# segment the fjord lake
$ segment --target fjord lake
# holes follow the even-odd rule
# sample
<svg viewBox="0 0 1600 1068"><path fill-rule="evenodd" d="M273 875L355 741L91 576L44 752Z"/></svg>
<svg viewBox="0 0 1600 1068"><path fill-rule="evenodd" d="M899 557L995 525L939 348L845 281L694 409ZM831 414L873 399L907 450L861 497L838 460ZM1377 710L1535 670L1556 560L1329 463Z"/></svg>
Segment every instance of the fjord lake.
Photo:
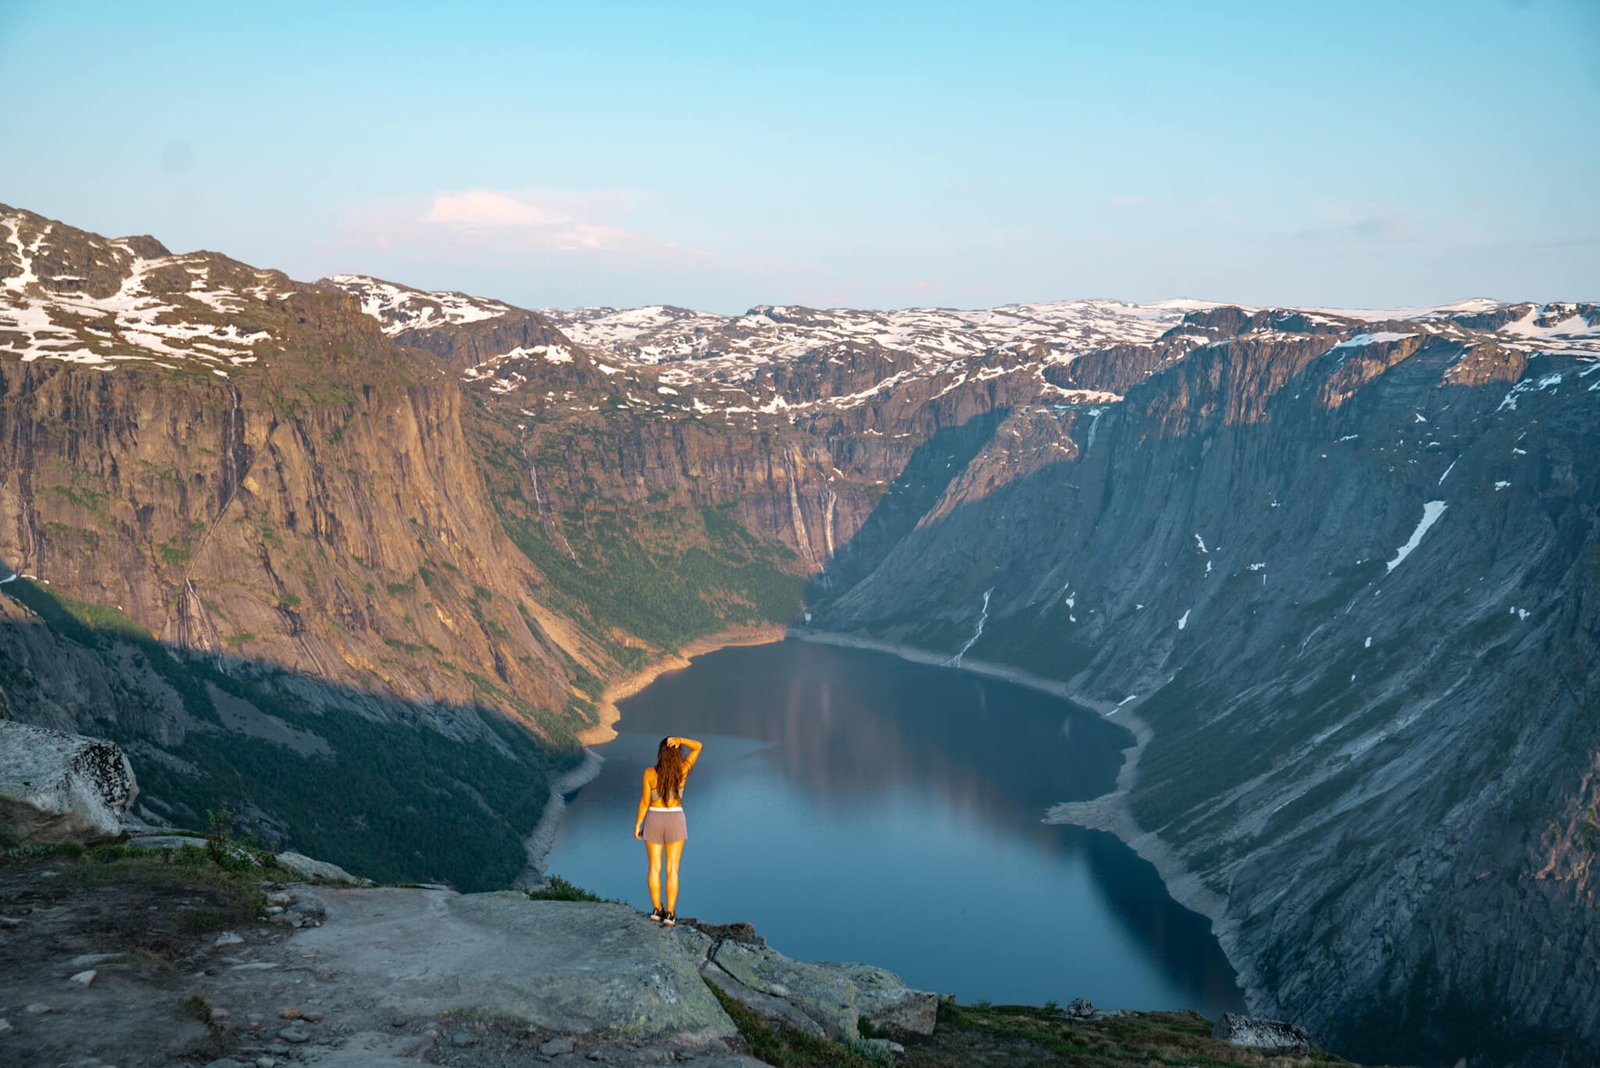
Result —
<svg viewBox="0 0 1600 1068"><path fill-rule="evenodd" d="M683 794L689 827L677 913L719 923L747 921L777 950L799 960L861 960L891 969L916 988L954 994L964 1002L1044 1004L1086 997L1102 1008L1194 1009L1211 1016L1243 1008L1235 977L1205 919L1172 901L1154 868L1108 833L1041 823L1052 803L1093 798L1111 790L1131 736L1113 721L1033 689L949 668L913 663L888 654L792 640L707 654L620 703L619 737L597 749L606 761L597 777L572 796L548 859L548 872L648 911L645 847L631 836L642 775L664 735L691 735L706 746Z"/></svg>

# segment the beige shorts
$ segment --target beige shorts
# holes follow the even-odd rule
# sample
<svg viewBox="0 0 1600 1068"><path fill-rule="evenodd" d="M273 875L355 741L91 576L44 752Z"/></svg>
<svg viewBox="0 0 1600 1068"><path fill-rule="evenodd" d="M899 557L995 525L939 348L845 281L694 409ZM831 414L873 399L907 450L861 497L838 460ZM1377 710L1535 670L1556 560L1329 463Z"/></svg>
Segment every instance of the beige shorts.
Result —
<svg viewBox="0 0 1600 1068"><path fill-rule="evenodd" d="M642 826L644 841L655 844L662 844L687 841L687 827L685 815L682 810L668 811L649 809Z"/></svg>

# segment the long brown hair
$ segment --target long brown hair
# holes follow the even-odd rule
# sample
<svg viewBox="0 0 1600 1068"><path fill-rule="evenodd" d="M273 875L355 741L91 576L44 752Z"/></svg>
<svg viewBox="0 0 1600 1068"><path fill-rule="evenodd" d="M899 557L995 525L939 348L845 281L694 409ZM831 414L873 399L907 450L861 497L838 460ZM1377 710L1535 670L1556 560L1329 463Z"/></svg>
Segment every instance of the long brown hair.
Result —
<svg viewBox="0 0 1600 1068"><path fill-rule="evenodd" d="M655 767L657 778L657 792L662 801L675 804L681 801L682 791L687 772L684 762L682 749L678 746L670 745L667 738L663 738L658 747L657 761Z"/></svg>

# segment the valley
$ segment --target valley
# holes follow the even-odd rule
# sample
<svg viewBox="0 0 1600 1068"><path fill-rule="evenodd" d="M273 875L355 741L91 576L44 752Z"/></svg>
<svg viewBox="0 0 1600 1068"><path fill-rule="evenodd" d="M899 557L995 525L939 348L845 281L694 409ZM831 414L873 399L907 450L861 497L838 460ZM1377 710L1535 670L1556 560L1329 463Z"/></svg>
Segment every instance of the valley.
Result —
<svg viewBox="0 0 1600 1068"><path fill-rule="evenodd" d="M730 317L675 308L544 310L349 275L306 284L211 253L172 254L151 237L108 239L20 210L0 207L0 715L118 740L139 768L144 818L195 827L226 806L253 832L381 879L442 880L470 890L508 884L556 777L581 760L580 734L598 728L606 686L723 632L793 625L1028 672L1150 728L1125 812L1182 864L1173 894L1210 916L1253 1010L1303 1023L1344 1056L1382 1061L1576 1054L1600 1042L1600 929L1593 910L1600 829L1600 436L1600 305L1479 300L1440 308L1361 311L1081 300L970 311L758 308Z"/></svg>

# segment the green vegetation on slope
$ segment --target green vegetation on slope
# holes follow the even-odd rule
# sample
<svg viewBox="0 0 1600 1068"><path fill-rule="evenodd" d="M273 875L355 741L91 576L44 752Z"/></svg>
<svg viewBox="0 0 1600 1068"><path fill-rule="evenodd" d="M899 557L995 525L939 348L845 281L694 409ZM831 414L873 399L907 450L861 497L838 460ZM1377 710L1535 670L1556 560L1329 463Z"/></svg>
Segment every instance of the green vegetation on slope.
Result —
<svg viewBox="0 0 1600 1068"><path fill-rule="evenodd" d="M677 649L693 639L731 626L787 622L799 613L805 580L787 570L795 556L783 543L753 535L724 508L681 508L654 501L630 507L592 507L582 513L568 513L561 528L566 544L556 545L544 523L502 510L504 524L513 541L546 575L550 583L537 591L541 599L570 614L591 620L603 636L614 626L661 649ZM617 657L624 665L641 658L613 642Z"/></svg>
<svg viewBox="0 0 1600 1068"><path fill-rule="evenodd" d="M1076 1068L1119 1068L1132 1065L1217 1067L1230 1066L1282 1066L1340 1065L1349 1063L1331 1054L1314 1052L1306 1056L1269 1055L1237 1047L1211 1037L1212 1022L1195 1012L1139 1012L1092 1021L1071 1020L1055 1007L967 1005L941 1001L935 1034L928 1039L906 1038L907 1054L897 1062L915 1068L962 1068L984 1064L1012 1066L1072 1066Z"/></svg>
<svg viewBox="0 0 1600 1068"><path fill-rule="evenodd" d="M164 697L141 686L144 666L179 694L190 723L181 741L157 749L125 724L140 719L106 709L93 730L128 749L145 798L175 821L199 827L208 811L226 809L240 814L257 834L378 881L444 881L464 890L502 889L519 874L526 860L522 842L543 813L550 771L570 764L578 752L545 750L525 729L491 711L473 708L433 711L470 729L483 723L500 744L481 737L460 741L416 722L382 722L347 711L321 711L286 695L298 681L267 665L242 665L224 674L210 662L176 654L112 610L71 601L20 577L0 589L29 607L61 638L98 655L119 704L156 713ZM263 718L273 716L302 736L327 742L301 751L276 741L224 729L212 692L250 705ZM330 697L377 702L371 695L330 693ZM397 701L391 711L406 714Z"/></svg>

